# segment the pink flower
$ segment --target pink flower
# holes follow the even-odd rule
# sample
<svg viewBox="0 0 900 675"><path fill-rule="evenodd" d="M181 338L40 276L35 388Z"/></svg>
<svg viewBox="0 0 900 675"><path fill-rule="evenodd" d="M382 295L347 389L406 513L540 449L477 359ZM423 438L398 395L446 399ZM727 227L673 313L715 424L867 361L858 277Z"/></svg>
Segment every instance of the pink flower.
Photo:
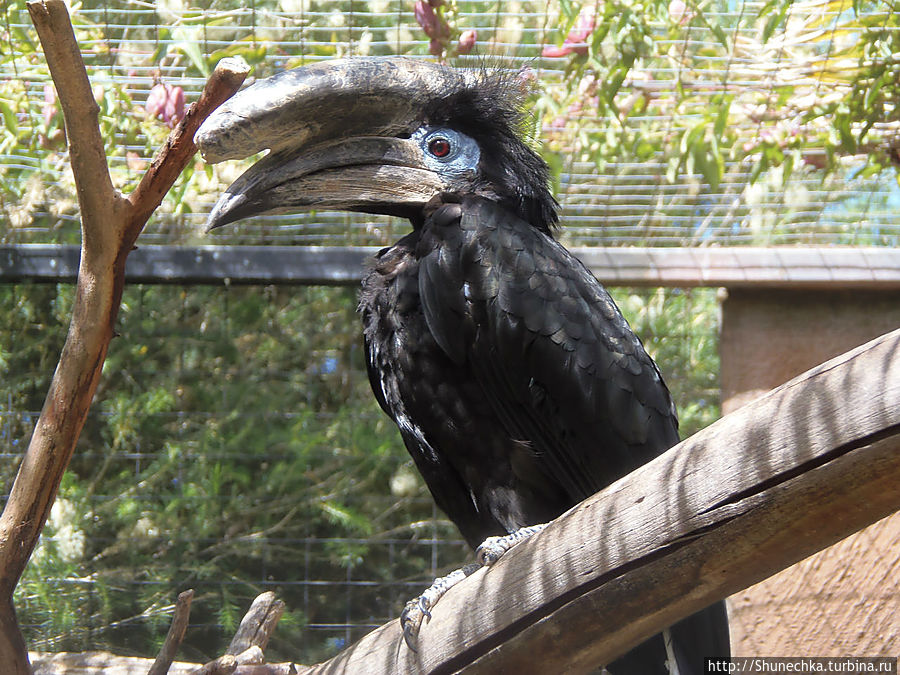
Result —
<svg viewBox="0 0 900 675"><path fill-rule="evenodd" d="M574 25L565 39L561 48L554 45L543 47L542 57L555 58L565 56L571 53L588 54L588 45L586 41L594 31L596 19L594 5L583 7L575 21Z"/></svg>
<svg viewBox="0 0 900 675"><path fill-rule="evenodd" d="M459 54L466 55L464 54L469 54L474 47L477 41L477 32L474 30L466 30L459 37L457 49Z"/></svg>
<svg viewBox="0 0 900 675"><path fill-rule="evenodd" d="M450 32L449 27L444 19L436 14L432 5L424 0L417 0L414 7L414 15L418 24L420 25L427 36L433 39L444 39L449 37Z"/></svg>
<svg viewBox="0 0 900 675"><path fill-rule="evenodd" d="M167 84L157 83L151 90L145 105L146 112L152 117L160 117L168 126L173 127L184 117L185 107L184 91L180 86L173 87Z"/></svg>
<svg viewBox="0 0 900 675"><path fill-rule="evenodd" d="M184 91L180 86L170 88L168 97L163 115L163 118L166 123L173 127L184 117L185 111L185 102Z"/></svg>
<svg viewBox="0 0 900 675"><path fill-rule="evenodd" d="M44 85L43 92L44 104L42 110L44 123L48 128L58 110L56 103L56 92L54 86L48 83Z"/></svg>
<svg viewBox="0 0 900 675"><path fill-rule="evenodd" d="M571 53L573 49L565 45L559 47L555 46L545 46L542 51L542 56L549 58L557 58L565 56Z"/></svg>
<svg viewBox="0 0 900 675"><path fill-rule="evenodd" d="M668 13L670 21L682 25L687 24L695 15L694 11L686 4L685 0L671 0L668 6Z"/></svg>
<svg viewBox="0 0 900 675"><path fill-rule="evenodd" d="M168 93L165 85L161 83L156 83L151 90L145 105L146 112L152 117L161 116L165 109L166 101L168 97Z"/></svg>

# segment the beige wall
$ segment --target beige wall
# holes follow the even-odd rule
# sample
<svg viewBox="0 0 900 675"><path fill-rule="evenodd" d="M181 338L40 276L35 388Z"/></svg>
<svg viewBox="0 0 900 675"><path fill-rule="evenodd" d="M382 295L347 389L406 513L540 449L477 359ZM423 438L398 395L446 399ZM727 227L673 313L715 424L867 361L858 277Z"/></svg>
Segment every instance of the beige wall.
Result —
<svg viewBox="0 0 900 675"><path fill-rule="evenodd" d="M733 654L745 656L849 656L900 655L900 512L877 523L729 599ZM900 326L900 292L848 292L757 290L731 290L722 304L721 375L723 414L733 410L809 368Z"/></svg>

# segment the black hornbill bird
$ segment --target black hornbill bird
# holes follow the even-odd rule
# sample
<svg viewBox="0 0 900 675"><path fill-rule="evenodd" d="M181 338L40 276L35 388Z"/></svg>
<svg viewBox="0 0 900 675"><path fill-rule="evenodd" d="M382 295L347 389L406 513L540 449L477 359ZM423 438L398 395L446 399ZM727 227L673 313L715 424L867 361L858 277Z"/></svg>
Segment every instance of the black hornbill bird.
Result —
<svg viewBox="0 0 900 675"><path fill-rule="evenodd" d="M394 422L435 500L474 548L491 535L508 535L550 520L678 442L676 411L659 370L600 283L553 237L558 208L548 186L548 166L523 139L523 83L516 73L487 69L459 70L412 59L360 58L309 65L257 82L224 104L202 127L196 139L206 160L213 162L271 151L231 185L208 216L210 229L254 214L333 209L400 216L410 220L413 230L369 262L360 297L369 376L377 401ZM675 661L681 674L702 672L702 657L728 654L728 630L724 607L720 602L652 638L607 667L611 673L668 673Z"/></svg>

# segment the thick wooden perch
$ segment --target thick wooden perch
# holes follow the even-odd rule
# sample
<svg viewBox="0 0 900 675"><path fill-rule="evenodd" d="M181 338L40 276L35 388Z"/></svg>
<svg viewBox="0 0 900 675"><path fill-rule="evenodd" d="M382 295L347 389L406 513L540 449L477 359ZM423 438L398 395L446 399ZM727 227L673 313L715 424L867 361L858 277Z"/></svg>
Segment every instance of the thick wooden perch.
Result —
<svg viewBox="0 0 900 675"><path fill-rule="evenodd" d="M611 660L678 619L765 578L900 508L900 329L815 368L721 420L569 511L538 535L511 550L495 567L477 572L444 596L420 632L418 654L406 649L396 620L376 630L331 660L312 668L309 673L367 672L497 673L585 672Z"/></svg>
<svg viewBox="0 0 900 675"><path fill-rule="evenodd" d="M239 88L249 69L232 60L218 66L199 99L178 125L134 192L126 198L115 190L110 179L98 123L99 107L94 98L64 0L32 0L27 6L38 33L63 110L71 160L81 212L82 245L73 314L67 338L44 405L0 520L0 660L6 673L30 673L27 656L12 604L12 594L34 549L83 426L111 340L124 285L125 261L144 225L195 152L193 135L206 116Z"/></svg>

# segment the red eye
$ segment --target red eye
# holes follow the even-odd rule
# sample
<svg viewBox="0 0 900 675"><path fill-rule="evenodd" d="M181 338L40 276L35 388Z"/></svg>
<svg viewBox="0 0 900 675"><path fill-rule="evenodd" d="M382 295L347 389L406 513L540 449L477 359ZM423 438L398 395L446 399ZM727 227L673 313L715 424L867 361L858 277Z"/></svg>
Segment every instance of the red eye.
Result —
<svg viewBox="0 0 900 675"><path fill-rule="evenodd" d="M443 158L449 155L451 151L451 146L448 140L439 137L432 140L428 143L428 150L434 157Z"/></svg>

